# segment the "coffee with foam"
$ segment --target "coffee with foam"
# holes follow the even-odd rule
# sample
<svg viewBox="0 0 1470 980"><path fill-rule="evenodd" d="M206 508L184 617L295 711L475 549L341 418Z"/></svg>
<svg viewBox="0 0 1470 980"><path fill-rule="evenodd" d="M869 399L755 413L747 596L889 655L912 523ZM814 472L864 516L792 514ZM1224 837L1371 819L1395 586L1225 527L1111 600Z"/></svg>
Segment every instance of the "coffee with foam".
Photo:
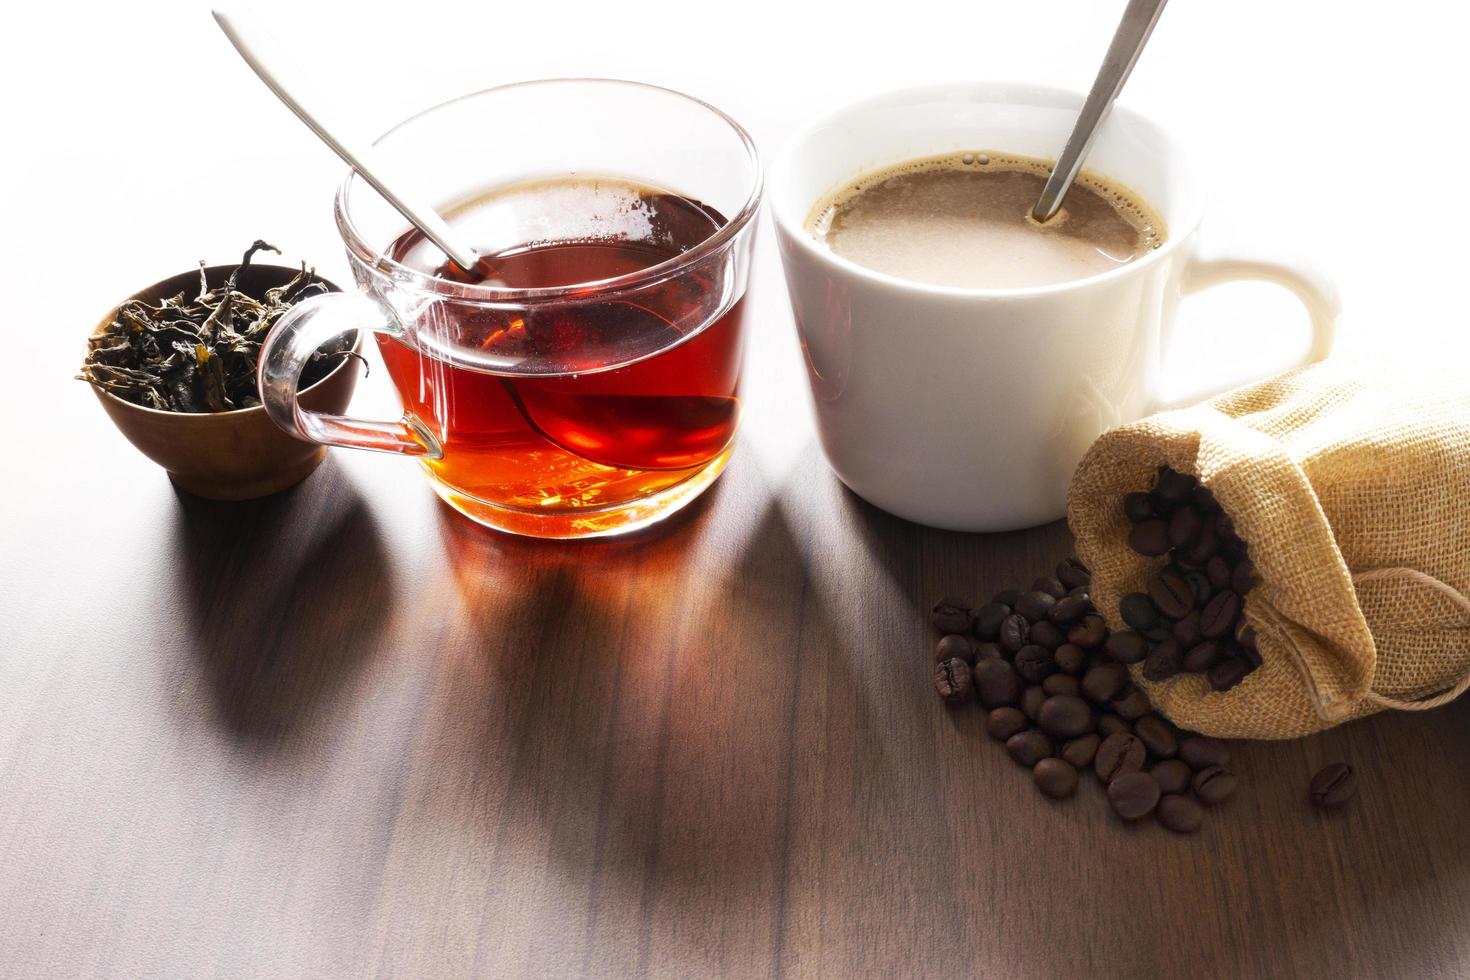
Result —
<svg viewBox="0 0 1470 980"><path fill-rule="evenodd" d="M920 283L970 288L1022 288L1066 282L1096 275L1138 259L1163 243L1166 231L1158 215L1135 194L1116 183L1084 170L1074 183L1057 215L1043 224L1030 216L1052 166L1048 161L991 151L974 151L917 159L864 176L830 193L815 206L806 224L807 230L837 254L873 270Z"/></svg>

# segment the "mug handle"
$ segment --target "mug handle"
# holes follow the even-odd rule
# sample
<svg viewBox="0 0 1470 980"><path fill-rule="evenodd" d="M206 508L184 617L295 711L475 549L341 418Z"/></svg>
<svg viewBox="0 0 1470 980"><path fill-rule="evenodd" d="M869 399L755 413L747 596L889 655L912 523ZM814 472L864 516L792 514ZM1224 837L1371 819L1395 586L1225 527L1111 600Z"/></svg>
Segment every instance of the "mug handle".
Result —
<svg viewBox="0 0 1470 980"><path fill-rule="evenodd" d="M1305 306L1310 319L1311 341L1308 351L1291 369L1324 360L1332 350L1341 303L1338 290L1331 277L1309 260L1292 253L1270 250L1248 254L1228 250L1214 251L1197 248L1185 265L1180 288L1181 298L1221 284L1237 281L1262 281L1274 283L1292 292ZM1154 406L1155 411L1194 404L1245 382L1238 380L1207 382L1187 394Z"/></svg>
<svg viewBox="0 0 1470 980"><path fill-rule="evenodd" d="M395 422L362 419L304 409L298 399L299 377L313 353L325 344L361 328L399 338L403 329L382 305L361 294L331 293L312 297L294 305L278 320L263 344L259 360L259 392L268 416L283 430L299 439L324 445L358 448L409 456L439 458L443 453L437 439L411 415Z"/></svg>

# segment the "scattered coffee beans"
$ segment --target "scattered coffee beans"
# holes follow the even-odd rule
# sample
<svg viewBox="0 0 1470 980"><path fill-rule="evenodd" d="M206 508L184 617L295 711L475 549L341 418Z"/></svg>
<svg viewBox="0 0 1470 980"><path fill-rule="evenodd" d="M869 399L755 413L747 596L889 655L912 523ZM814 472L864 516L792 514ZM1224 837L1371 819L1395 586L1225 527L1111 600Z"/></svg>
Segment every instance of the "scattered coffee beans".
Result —
<svg viewBox="0 0 1470 980"><path fill-rule="evenodd" d="M1021 694L1022 681L1010 663L1003 658L978 660L973 670L973 687L982 705L988 709L1017 704Z"/></svg>
<svg viewBox="0 0 1470 980"><path fill-rule="evenodd" d="M1137 820L1152 812L1160 799L1160 787L1150 774L1142 772L1128 772L1113 778L1108 785L1107 794L1114 811L1125 820Z"/></svg>
<svg viewBox="0 0 1470 980"><path fill-rule="evenodd" d="M1156 764L1150 771L1160 786L1162 792L1166 794L1183 794L1189 790L1193 776L1191 769L1182 761L1175 759L1168 759Z"/></svg>
<svg viewBox="0 0 1470 980"><path fill-rule="evenodd" d="M1076 769L1063 759L1049 757L1038 760L1033 769L1033 777L1036 784L1043 794L1055 799L1065 798L1074 794L1078 784L1078 775Z"/></svg>
<svg viewBox="0 0 1470 980"><path fill-rule="evenodd" d="M1019 709L1007 706L997 708L991 711L987 719L987 731L990 736L1000 741L1006 741L1012 736L1026 730L1029 726L1029 721Z"/></svg>
<svg viewBox="0 0 1470 980"><path fill-rule="evenodd" d="M1040 577L1025 591L1004 590L977 610L961 599L947 598L933 606L932 622L941 635L934 648L936 690L945 702L958 705L974 699L988 710L986 730L1018 764L1029 768L1040 793L1059 800L1075 794L1081 770L1090 768L1105 785L1110 805L1122 820L1140 820L1152 812L1168 830L1187 834L1200 828L1206 804L1218 805L1234 793L1238 780L1228 769L1229 752L1219 741L1179 731L1153 709L1144 691L1133 685L1127 664L1142 663L1145 676L1157 680L1189 668L1185 662L1200 647L1204 671L1233 658L1248 666L1254 637L1230 630L1213 640L1202 635L1203 611L1219 592L1205 571L1211 558L1224 560L1227 589L1240 563L1218 544L1232 537L1215 529L1221 519L1204 490L1188 478L1162 477L1151 492L1129 495L1124 505L1135 525L1156 521L1161 555L1173 548L1200 549L1207 539L1213 550L1199 559L1175 557L1149 579L1148 591L1125 598L1127 628L1112 634L1090 600L1088 570L1073 558L1058 564L1054 575ZM1191 507L1194 517L1173 517Z"/></svg>
<svg viewBox="0 0 1470 980"><path fill-rule="evenodd" d="M943 700L949 705L960 705L970 700L974 690L973 680L970 667L965 661L958 657L941 662L936 669L934 677L935 688Z"/></svg>
<svg viewBox="0 0 1470 980"><path fill-rule="evenodd" d="M1110 783L1118 776L1141 770L1146 760L1146 747L1135 735L1125 732L1118 732L1103 739L1098 748L1094 761L1094 768L1097 775L1104 783Z"/></svg>
<svg viewBox="0 0 1470 980"><path fill-rule="evenodd" d="M1315 806L1325 809L1336 809L1346 804L1356 791L1357 779L1354 771L1351 766L1341 762L1330 764L1317 772L1310 782L1309 791L1311 801Z"/></svg>
<svg viewBox="0 0 1470 980"><path fill-rule="evenodd" d="M936 645L935 652L936 663L942 663L947 660L957 658L973 663L976 654L975 645L967 636L960 634L950 634L941 638Z"/></svg>
<svg viewBox="0 0 1470 980"><path fill-rule="evenodd" d="M1213 805L1220 803L1232 796L1237 788L1237 781L1233 773L1221 766L1216 765L1201 770L1195 774L1192 784L1196 795L1202 802Z"/></svg>
<svg viewBox="0 0 1470 980"><path fill-rule="evenodd" d="M1034 767L1036 763L1052 755L1052 746L1050 740L1041 732L1034 730L1027 730L1011 736L1006 742L1007 751L1017 763L1029 768Z"/></svg>
<svg viewBox="0 0 1470 980"><path fill-rule="evenodd" d="M1157 817L1160 823L1168 829L1177 833L1193 833L1199 829L1203 821L1204 811L1200 804L1190 797L1171 793L1160 798L1157 807Z"/></svg>
<svg viewBox="0 0 1470 980"><path fill-rule="evenodd" d="M1094 732L1065 742L1060 757L1076 768L1091 767L1098 746L1101 738Z"/></svg>
<svg viewBox="0 0 1470 980"><path fill-rule="evenodd" d="M1128 593L1119 601L1119 618L1132 629L1113 634L1108 652L1122 663L1145 662L1144 677L1156 683L1182 672L1203 674L1215 692L1229 691L1261 664L1253 633L1243 620L1244 596L1256 582L1246 543L1239 538L1211 492L1194 477L1161 466L1151 490L1124 495L1121 508L1132 525L1128 541L1133 550L1144 556L1166 558L1166 564L1148 576L1145 592Z"/></svg>
<svg viewBox="0 0 1470 980"><path fill-rule="evenodd" d="M972 611L963 601L947 597L935 604L932 610L932 622L936 629L945 634L962 633L970 629L972 621Z"/></svg>

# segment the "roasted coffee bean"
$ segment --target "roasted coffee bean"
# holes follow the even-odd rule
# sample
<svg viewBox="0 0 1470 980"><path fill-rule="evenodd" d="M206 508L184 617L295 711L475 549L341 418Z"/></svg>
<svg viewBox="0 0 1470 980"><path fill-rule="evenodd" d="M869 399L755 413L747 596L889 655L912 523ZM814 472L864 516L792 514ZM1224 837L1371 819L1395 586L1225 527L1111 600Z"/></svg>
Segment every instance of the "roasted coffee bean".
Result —
<svg viewBox="0 0 1470 980"><path fill-rule="evenodd" d="M1161 797L1157 805L1156 812L1159 823L1171 831L1182 834L1196 832L1203 823L1204 810L1196 801L1185 795L1169 794Z"/></svg>
<svg viewBox="0 0 1470 980"><path fill-rule="evenodd" d="M1120 717L1131 722L1135 721L1152 711L1152 705L1145 693L1140 688L1132 688L1120 697L1115 698L1110 704L1111 709Z"/></svg>
<svg viewBox="0 0 1470 980"><path fill-rule="evenodd" d="M934 685L937 693L947 704L954 705L963 704L970 700L974 692L974 686L969 665L961 658L953 658L938 664L934 674Z"/></svg>
<svg viewBox="0 0 1470 980"><path fill-rule="evenodd" d="M1049 576L1040 576L1032 584L1030 589L1051 595L1055 599L1062 599L1067 593L1067 588L1056 578Z"/></svg>
<svg viewBox="0 0 1470 980"><path fill-rule="evenodd" d="M1090 669L1083 675L1080 686L1085 697L1094 702L1100 704L1109 702L1124 690L1129 681L1127 670L1118 663L1107 663Z"/></svg>
<svg viewBox="0 0 1470 980"><path fill-rule="evenodd" d="M1090 583L1090 570L1075 557L1070 557L1057 564L1055 572L1057 579L1069 590L1087 587Z"/></svg>
<svg viewBox="0 0 1470 980"><path fill-rule="evenodd" d="M1198 609L1204 606L1215 592L1205 571L1199 570L1190 570L1184 572L1182 576L1190 590L1193 609Z"/></svg>
<svg viewBox="0 0 1470 980"><path fill-rule="evenodd" d="M1263 662L1261 654L1255 646L1247 646L1243 644L1236 644L1236 655L1245 663L1247 673L1260 667Z"/></svg>
<svg viewBox="0 0 1470 980"><path fill-rule="evenodd" d="M1052 697L1062 695L1079 696L1080 686L1078 678L1064 673L1058 673L1047 677L1043 680L1042 687L1048 696Z"/></svg>
<svg viewBox="0 0 1470 980"><path fill-rule="evenodd" d="M1031 625L1028 635L1028 643L1042 646L1050 650L1054 650L1061 645L1066 642L1066 635L1062 628L1047 620L1042 620Z"/></svg>
<svg viewBox="0 0 1470 980"><path fill-rule="evenodd" d="M1160 799L1160 788L1152 776L1144 772L1130 772L1118 776L1109 782L1107 790L1109 801L1114 811L1122 818L1129 821L1140 819L1153 811Z"/></svg>
<svg viewBox="0 0 1470 980"><path fill-rule="evenodd" d="M1249 670L1245 661L1236 656L1226 656L1214 663L1207 671L1207 679L1213 690L1217 692L1224 692L1231 689L1243 680Z"/></svg>
<svg viewBox="0 0 1470 980"><path fill-rule="evenodd" d="M1008 706L1003 706L990 711L986 724L988 734L993 738L1000 741L1006 741L1012 736L1027 729L1029 725L1029 721L1019 709Z"/></svg>
<svg viewBox="0 0 1470 980"><path fill-rule="evenodd" d="M1205 524L1198 533L1196 539L1183 553L1184 558L1197 566L1202 566L1219 550L1219 541L1212 524Z"/></svg>
<svg viewBox="0 0 1470 980"><path fill-rule="evenodd" d="M1073 643L1065 643L1057 648L1054 653L1054 657L1060 670L1070 675L1079 675L1086 669L1086 655L1082 648Z"/></svg>
<svg viewBox="0 0 1470 980"><path fill-rule="evenodd" d="M1069 740L1064 744L1060 753L1061 758L1077 768L1089 767L1092 763L1098 746L1101 740L1098 734L1091 733Z"/></svg>
<svg viewBox="0 0 1470 980"><path fill-rule="evenodd" d="M1167 526L1162 519L1153 518L1134 525L1128 534L1128 544L1131 549L1145 556L1155 557L1164 555L1169 549L1169 543Z"/></svg>
<svg viewBox="0 0 1470 980"><path fill-rule="evenodd" d="M1068 641L1085 649L1097 647L1105 641L1108 635L1108 631L1105 620L1099 615L1089 614L1077 625L1072 627L1068 633Z"/></svg>
<svg viewBox="0 0 1470 980"><path fill-rule="evenodd" d="M1144 744L1154 758L1165 759L1173 757L1177 753L1178 741L1173 731L1165 721L1156 715L1148 714L1134 722L1134 733Z"/></svg>
<svg viewBox="0 0 1470 980"><path fill-rule="evenodd" d="M1253 563L1247 558L1236 564L1232 571L1230 586L1235 592L1243 595L1251 589L1255 582L1254 569Z"/></svg>
<svg viewBox="0 0 1470 980"><path fill-rule="evenodd" d="M1003 659L979 659L973 669L974 688L982 705L987 709L1016 704L1021 696L1022 680L1010 663Z"/></svg>
<svg viewBox="0 0 1470 980"><path fill-rule="evenodd" d="M1012 611L1010 607L997 603L991 603L976 609L973 619L973 633L980 640L992 641L998 638L1001 625L1006 618Z"/></svg>
<svg viewBox="0 0 1470 980"><path fill-rule="evenodd" d="M1047 698L1040 707L1037 723L1042 731L1058 739L1071 739L1092 731L1095 726L1093 712L1087 703L1077 696L1062 694Z"/></svg>
<svg viewBox="0 0 1470 980"><path fill-rule="evenodd" d="M963 633L969 629L972 621L972 609L962 600L946 596L932 607L931 620L935 628L945 634Z"/></svg>
<svg viewBox="0 0 1470 980"><path fill-rule="evenodd" d="M1229 588L1231 580L1232 569L1228 561L1222 556L1217 555L1208 560L1205 566L1205 573L1213 590L1223 590Z"/></svg>
<svg viewBox="0 0 1470 980"><path fill-rule="evenodd" d="M1021 710L1033 723L1039 718L1040 710L1047 696L1039 684L1025 687L1021 693L1020 704Z"/></svg>
<svg viewBox="0 0 1470 980"><path fill-rule="evenodd" d="M1220 644L1212 640L1206 640L1190 648L1185 652L1182 664L1185 671L1196 673L1202 673L1208 670L1220 657L1222 650Z"/></svg>
<svg viewBox="0 0 1470 980"><path fill-rule="evenodd" d="M1146 756L1146 747L1134 734L1121 732L1104 737L1097 749L1094 761L1094 771L1106 783L1121 775L1142 770Z"/></svg>
<svg viewBox="0 0 1470 980"><path fill-rule="evenodd" d="M1033 590L1022 594L1014 607L1016 612L1022 615L1030 622L1034 624L1046 620L1050 611L1056 600L1053 596L1046 592Z"/></svg>
<svg viewBox="0 0 1470 980"><path fill-rule="evenodd" d="M1125 495L1123 499L1123 508L1125 515L1131 523L1137 524L1155 517L1153 505L1149 494L1145 492L1133 492Z"/></svg>
<svg viewBox="0 0 1470 980"><path fill-rule="evenodd" d="M967 664L975 662L975 646L969 637L959 634L952 634L942 637L935 646L935 659L937 663L954 658L963 659Z"/></svg>
<svg viewBox="0 0 1470 980"><path fill-rule="evenodd" d="M1122 596L1119 605L1119 613L1124 622L1135 630L1142 632L1153 628L1159 624L1159 611L1146 593L1133 592Z"/></svg>
<svg viewBox="0 0 1470 980"><path fill-rule="evenodd" d="M1165 569L1149 576L1147 584L1148 596L1159 613L1172 620L1178 620L1189 614L1194 605L1194 595L1189 585L1181 575L1169 569Z"/></svg>
<svg viewBox="0 0 1470 980"><path fill-rule="evenodd" d="M975 655L976 661L989 658L1005 658L1005 652L997 643L987 641L975 643Z"/></svg>
<svg viewBox="0 0 1470 980"><path fill-rule="evenodd" d="M1121 630L1111 634L1105 642L1104 646L1109 655L1118 662L1124 664L1137 663L1145 658L1150 647L1147 639L1138 633L1130 630Z"/></svg>
<svg viewBox="0 0 1470 980"><path fill-rule="evenodd" d="M1178 757L1195 770L1201 770L1213 766L1228 766L1230 755L1228 748L1222 743L1215 739L1203 736L1189 736L1180 742Z"/></svg>
<svg viewBox="0 0 1470 980"><path fill-rule="evenodd" d="M1177 641L1170 639L1155 645L1144 661L1142 671L1145 678L1154 682L1161 682L1178 674L1182 668L1182 649Z"/></svg>
<svg viewBox="0 0 1470 980"><path fill-rule="evenodd" d="M1189 547L1195 540L1200 531L1202 523L1199 513L1191 504L1184 504L1173 511L1169 519L1168 532L1171 545L1176 548L1184 549Z"/></svg>
<svg viewBox="0 0 1470 980"><path fill-rule="evenodd" d="M1059 758L1043 758L1037 762L1033 768L1034 782L1043 794L1054 799L1068 798L1075 793L1078 783L1078 774L1073 766Z"/></svg>
<svg viewBox="0 0 1470 980"><path fill-rule="evenodd" d="M1029 637L1030 625L1023 615L1017 613L1006 617L1001 624L998 636L998 641L1001 647L1009 653L1014 654L1027 644Z"/></svg>
<svg viewBox="0 0 1470 980"><path fill-rule="evenodd" d="M1328 765L1317 772L1313 777L1309 786L1309 795L1313 805L1325 809L1336 809L1346 804L1356 792L1357 779L1353 768L1345 763L1337 762Z"/></svg>
<svg viewBox="0 0 1470 980"><path fill-rule="evenodd" d="M1203 636L1207 638L1217 638L1232 634L1236 619L1239 614L1241 601L1239 594L1233 591L1224 591L1217 594L1209 601L1201 612L1200 629Z"/></svg>
<svg viewBox="0 0 1470 980"><path fill-rule="evenodd" d="M1182 649L1186 650L1198 644L1202 639L1199 629L1200 616L1198 610L1189 613L1172 625L1171 630L1172 636L1179 644Z"/></svg>
<svg viewBox="0 0 1470 980"><path fill-rule="evenodd" d="M1222 766L1214 765L1196 772L1192 783L1195 795L1203 804L1214 805L1223 802L1235 793L1238 781L1232 772Z"/></svg>
<svg viewBox="0 0 1470 980"><path fill-rule="evenodd" d="M1064 627L1068 627L1079 622L1092 608L1090 600L1082 596L1069 595L1058 600L1049 613L1052 622Z"/></svg>
<svg viewBox="0 0 1470 980"><path fill-rule="evenodd" d="M1168 467L1162 467L1156 480L1153 492L1157 499L1161 499L1172 506L1179 504L1190 498L1198 483L1196 478L1188 474L1178 472Z"/></svg>
<svg viewBox="0 0 1470 980"><path fill-rule="evenodd" d="M1083 585L1069 590L1068 597L1080 597L1090 602L1090 586Z"/></svg>
<svg viewBox="0 0 1470 980"><path fill-rule="evenodd" d="M1016 653L1014 660L1015 669L1025 680L1033 684L1039 684L1047 677L1057 672L1058 668L1052 651L1040 645L1029 644Z"/></svg>
<svg viewBox="0 0 1470 980"><path fill-rule="evenodd" d="M1257 649L1257 634L1255 628L1249 625L1246 625L1238 631L1238 642L1244 647L1253 651Z"/></svg>
<svg viewBox="0 0 1470 980"><path fill-rule="evenodd" d="M1051 742L1043 733L1033 730L1019 732L1006 740L1006 750L1015 762L1029 768L1033 767L1041 760L1050 756L1052 752Z"/></svg>
<svg viewBox="0 0 1470 980"><path fill-rule="evenodd" d="M1180 760L1171 758L1157 763L1150 770L1164 794L1175 794L1188 792L1194 774L1187 765Z"/></svg>
<svg viewBox="0 0 1470 980"><path fill-rule="evenodd" d="M1098 717L1097 726L1099 735L1104 738L1121 732L1131 734L1132 728L1129 722L1114 714L1104 714Z"/></svg>
<svg viewBox="0 0 1470 980"><path fill-rule="evenodd" d="M991 600L993 604L999 604L1014 608L1020 596L1020 592L1013 589L1006 589L996 594Z"/></svg>

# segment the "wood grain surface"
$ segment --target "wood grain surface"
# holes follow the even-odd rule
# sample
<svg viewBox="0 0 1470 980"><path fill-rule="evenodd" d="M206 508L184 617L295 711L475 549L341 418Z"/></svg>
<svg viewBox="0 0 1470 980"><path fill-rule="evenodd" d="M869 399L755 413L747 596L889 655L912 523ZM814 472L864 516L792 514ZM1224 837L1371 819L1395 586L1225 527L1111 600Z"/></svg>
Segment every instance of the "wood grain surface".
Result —
<svg viewBox="0 0 1470 980"><path fill-rule="evenodd" d="M336 454L299 489L252 504L209 503L176 492L144 462L103 455L131 477L66 521L77 491L58 489L52 510L8 510L0 681L0 976L554 976L1415 977L1461 975L1470 961L1469 704L1417 716L1380 716L1301 742L1237 746L1243 791L1192 838L1117 823L1090 777L1074 800L1049 803L983 730L979 710L945 711L931 692L924 606L942 591L980 595L1032 578L1069 551L1063 525L996 537L926 531L882 514L839 487L810 443L776 486L747 452L703 501L653 533L614 543L550 544L494 535L453 515L397 460ZM1335 758L1359 767L1362 794L1345 813L1323 817L1304 803L1310 773Z"/></svg>

